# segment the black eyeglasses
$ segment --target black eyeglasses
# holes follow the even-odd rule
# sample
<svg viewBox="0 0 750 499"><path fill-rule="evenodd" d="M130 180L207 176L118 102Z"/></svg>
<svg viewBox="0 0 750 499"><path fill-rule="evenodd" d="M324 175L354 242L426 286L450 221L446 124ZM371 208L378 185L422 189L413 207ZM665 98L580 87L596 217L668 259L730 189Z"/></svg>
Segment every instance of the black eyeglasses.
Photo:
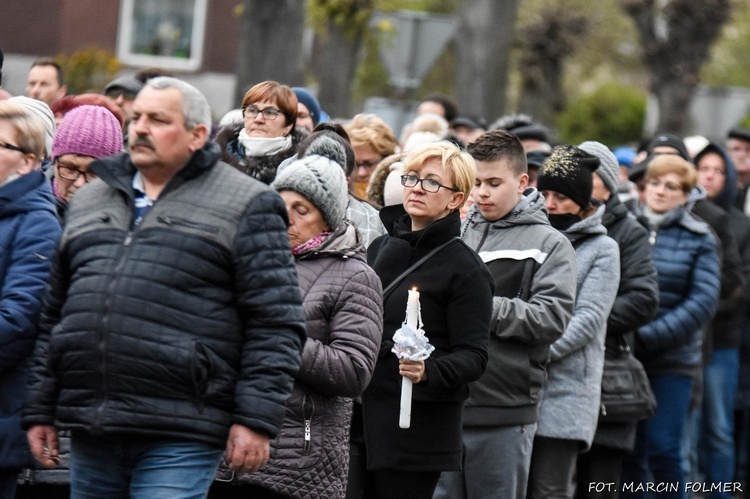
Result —
<svg viewBox="0 0 750 499"><path fill-rule="evenodd" d="M437 193L441 187L454 192L461 192L460 190L443 185L431 178L427 178L421 179L415 175L401 175L401 183L404 187L411 188L415 187L419 182L423 190L432 193Z"/></svg>
<svg viewBox="0 0 750 499"><path fill-rule="evenodd" d="M73 167L65 165L63 165L58 162L56 162L57 169L60 176L65 179L75 181L82 175L87 183L97 178L96 174L90 171L83 171Z"/></svg>
<svg viewBox="0 0 750 499"><path fill-rule="evenodd" d="M8 150L20 152L24 154L28 153L23 149L17 146L11 144L5 143L0 143L0 148L3 148Z"/></svg>
<svg viewBox="0 0 750 499"><path fill-rule="evenodd" d="M367 161L355 162L355 167L358 168L363 168L369 170L373 169L374 168L378 165L380 161L376 160L374 161Z"/></svg>
<svg viewBox="0 0 750 499"><path fill-rule="evenodd" d="M246 117L255 118L260 114L262 114L264 119L272 121L282 114L281 110L274 108L270 108L260 109L256 107L251 105L246 107L243 112Z"/></svg>

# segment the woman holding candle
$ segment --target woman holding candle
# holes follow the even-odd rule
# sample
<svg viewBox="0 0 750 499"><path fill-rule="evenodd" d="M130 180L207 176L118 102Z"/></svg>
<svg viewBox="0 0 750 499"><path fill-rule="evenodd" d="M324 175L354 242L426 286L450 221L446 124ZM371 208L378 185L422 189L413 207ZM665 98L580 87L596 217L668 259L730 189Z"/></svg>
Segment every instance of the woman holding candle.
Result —
<svg viewBox="0 0 750 499"><path fill-rule="evenodd" d="M597 426L607 320L618 290L620 277L619 250L617 243L607 236L606 228L601 223L605 208L603 204L592 205L593 172L599 165L598 158L575 146L556 146L545 162L536 185L545 198L550 223L571 241L576 253L576 299L572 317L561 337L550 346L550 360L547 368L548 378L544 388L537 431L533 443L527 497L533 499L568 498L578 454L589 450Z"/></svg>
<svg viewBox="0 0 750 499"><path fill-rule="evenodd" d="M289 214L289 237L298 273L306 319L307 337L303 347L300 369L296 375L292 393L286 404L286 415L280 434L271 441L270 461L259 472L235 475L223 466L216 480L233 484L214 484L211 498L250 498L344 499L347 480L349 437L353 398L360 395L370 380L380 345L382 330L382 290L378 277L365 262L365 251L359 232L344 217L347 199L346 181L342 166L327 158L315 155L294 161L281 171L272 185L285 201Z"/></svg>
<svg viewBox="0 0 750 499"><path fill-rule="evenodd" d="M372 381L362 397L368 468L365 498L431 499L441 471L461 469L461 418L464 401L468 395L468 383L479 378L486 366L494 281L479 257L458 238L460 232L459 210L473 187L476 167L472 158L447 141L424 145L410 152L403 161L403 204L383 208L380 213L388 234L376 239L368 249L368 261L380 277L384 287L396 283L384 298L384 326L383 341ZM412 361L398 358L392 351L394 334L407 320L411 325L421 317L421 327L435 350L426 360ZM410 423L408 428L398 427L403 376L413 382ZM441 248L416 267L411 267L437 248ZM412 302L407 297L413 287L420 294L412 293Z"/></svg>

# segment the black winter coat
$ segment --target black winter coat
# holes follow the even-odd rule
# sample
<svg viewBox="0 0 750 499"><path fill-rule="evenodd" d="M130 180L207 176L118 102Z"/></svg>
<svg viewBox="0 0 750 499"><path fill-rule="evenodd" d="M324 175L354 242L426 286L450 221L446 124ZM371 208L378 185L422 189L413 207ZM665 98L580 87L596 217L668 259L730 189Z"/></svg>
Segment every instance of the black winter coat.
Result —
<svg viewBox="0 0 750 499"><path fill-rule="evenodd" d="M605 203L606 209L602 222L607 229L607 235L618 243L620 254L620 282L616 299L607 321L607 335L605 339L605 355L611 355L617 352L622 341L626 341L632 348L634 344L634 331L652 321L658 309L659 295L658 277L651 256L647 230L632 216L627 208L615 194ZM600 422L594 438L594 444L623 450L632 451L635 443L636 423L627 423L621 424Z"/></svg>
<svg viewBox="0 0 750 499"><path fill-rule="evenodd" d="M385 298L383 343L372 381L363 396L363 410L368 469L397 469L407 471L459 470L461 465L462 444L461 433L463 404L468 395L468 383L478 379L484 371L488 360L488 345L494 290L494 280L479 256L461 241L456 240L447 246L410 274ZM368 249L368 261L380 277L385 288L400 274L432 249L460 234L460 217L456 211L418 231L411 232L411 221L401 205L381 209L381 218L389 233L376 239ZM399 429L399 409L401 386L397 356L391 352L393 335L404 321L408 290L415 286L419 289L424 332L435 350L425 362L427 380L413 385L411 424L409 429Z"/></svg>
<svg viewBox="0 0 750 499"><path fill-rule="evenodd" d="M209 143L173 176L137 229L132 227L134 197L132 179L136 169L125 153L94 162L92 168L100 178L81 189L68 207L67 222L53 267L50 291L44 303L40 335L33 358L29 400L22 420L25 427L43 424L95 434L113 434L185 439L224 448L230 424L240 424L273 438L284 419L284 404L299 364L304 328L300 294L286 230L286 209L279 195L219 161L219 147Z"/></svg>

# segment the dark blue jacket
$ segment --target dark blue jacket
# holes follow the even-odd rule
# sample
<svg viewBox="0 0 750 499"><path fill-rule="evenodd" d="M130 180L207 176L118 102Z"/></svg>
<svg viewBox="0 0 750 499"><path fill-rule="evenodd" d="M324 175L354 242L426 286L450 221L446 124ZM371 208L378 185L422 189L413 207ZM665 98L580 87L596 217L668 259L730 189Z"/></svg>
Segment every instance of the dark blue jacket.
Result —
<svg viewBox="0 0 750 499"><path fill-rule="evenodd" d="M713 316L717 308L720 289L720 272L715 239L709 227L689 215L682 207L667 216L660 228L649 227L645 219L641 220L649 230L653 261L657 271L659 284L659 309L654 320L638 330L636 341L636 352L650 375L670 373L691 374L701 361L702 328Z"/></svg>
<svg viewBox="0 0 750 499"><path fill-rule="evenodd" d="M51 261L60 231L50 187L41 171L34 171L0 187L0 464L0 468L17 469L30 464L31 460L25 435L20 424L21 410L25 396L27 370L24 362L32 351L37 332L36 326L44 290L48 281Z"/></svg>

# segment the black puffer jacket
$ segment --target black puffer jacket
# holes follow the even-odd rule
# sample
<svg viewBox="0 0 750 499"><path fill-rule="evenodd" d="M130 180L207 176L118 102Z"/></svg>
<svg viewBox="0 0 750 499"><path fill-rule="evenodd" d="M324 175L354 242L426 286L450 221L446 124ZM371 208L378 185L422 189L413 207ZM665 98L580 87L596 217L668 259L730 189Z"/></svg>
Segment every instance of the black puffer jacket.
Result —
<svg viewBox="0 0 750 499"><path fill-rule="evenodd" d="M382 288L379 278L365 262L364 247L355 228L348 224L341 227L320 247L297 256L297 269L302 290L308 336L303 349L301 366L296 378L292 395L286 403L286 417L279 436L271 442L271 458L262 471L237 477L235 482L256 484L288 497L303 499L312 498L344 498L348 469L349 432L353 398L361 394L370 381L379 349L383 326ZM305 437L305 427L309 427L309 441Z"/></svg>
<svg viewBox="0 0 750 499"><path fill-rule="evenodd" d="M299 363L304 330L300 295L287 235L285 206L277 193L218 161L219 147L211 143L195 153L187 165L171 179L138 228L132 229L134 165L124 153L91 164L100 179L84 187L73 199L53 269L51 289L45 301L39 337L33 359L29 398L23 421L25 428L41 423L96 434L148 435L197 441L224 448L230 424L237 423L272 437L276 435L284 418L284 404Z"/></svg>
<svg viewBox="0 0 750 499"><path fill-rule="evenodd" d="M611 356L617 353L622 341L627 341L630 346L634 346L634 334L637 329L649 323L654 317L658 309L659 299L658 277L652 260L647 231L630 213L627 208L615 194L605 203L606 209L602 222L607 229L607 234L618 243L620 258L620 281L616 299L608 318L605 342L605 355ZM636 423L602 423L600 419L594 439L594 444L622 450L632 451L635 443Z"/></svg>
<svg viewBox="0 0 750 499"><path fill-rule="evenodd" d="M214 140L220 147L222 152L221 160L233 166L240 171L266 184L270 184L275 178L279 165L285 160L296 154L299 143L303 140L308 133L303 129L295 127L291 131L292 144L290 148L272 155L257 157L246 157L242 146L237 139L244 125L240 124L227 127L220 131Z"/></svg>

